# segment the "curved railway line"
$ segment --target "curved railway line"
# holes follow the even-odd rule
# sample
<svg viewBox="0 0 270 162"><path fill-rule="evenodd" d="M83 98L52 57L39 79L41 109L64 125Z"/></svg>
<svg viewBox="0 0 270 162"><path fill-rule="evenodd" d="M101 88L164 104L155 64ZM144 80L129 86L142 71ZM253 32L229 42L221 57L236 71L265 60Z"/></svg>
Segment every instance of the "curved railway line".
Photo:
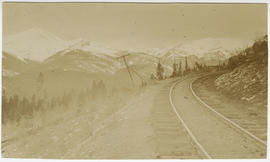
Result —
<svg viewBox="0 0 270 162"><path fill-rule="evenodd" d="M197 146L198 146L205 156L206 158L210 159L212 158L202 145L201 145L197 139L193 134L192 132L181 117L178 112L174 104L173 103L172 96L172 92L175 86L179 83L183 81L183 80L179 81L178 81L173 84L170 89L169 94L169 98L170 104L172 107L174 111L177 116L177 117L180 121L188 133L189 135Z"/></svg>
<svg viewBox="0 0 270 162"><path fill-rule="evenodd" d="M151 150L153 153L153 158L168 159L221 159L266 158L267 142L260 135L260 131L265 132L265 128L257 124L255 130L261 130L257 133L253 131L255 125L250 121L244 117L235 109L221 109L217 105L211 106L204 101L203 95L198 96L193 89L193 83L198 80L206 76L194 76L186 76L181 79L161 82L154 94L152 100L148 102L148 97L143 101L152 106L145 106L149 112L149 116L147 116L147 124L151 123L148 127L153 129L153 135L147 137L153 147L151 145ZM16 138L2 140L2 155L7 155L13 151L12 149L16 144L24 142ZM36 138L40 138L33 132L30 134L25 134L23 138L33 135ZM141 113L137 113L134 119L141 120ZM131 120L131 131L134 124L134 120ZM76 154L79 153L78 149L74 149ZM81 138L79 142L86 142ZM37 132L43 130L38 128ZM73 135L74 138L79 136ZM90 146L91 143L86 143ZM244 122L237 122L242 120Z"/></svg>
<svg viewBox="0 0 270 162"><path fill-rule="evenodd" d="M172 108L178 119L181 123L192 140L200 150L203 153L204 157L209 159L214 158L245 158L254 157L250 154L253 154L255 158L262 158L266 156L267 143L250 132L237 124L220 113L200 99L193 90L192 85L194 81L203 77L193 77L192 79L188 78L180 80L174 82L170 88L169 93L169 101ZM179 97L184 97L186 100L193 97L192 101L197 108L202 112L202 116L206 115L207 117L198 117L203 120L210 116L212 118L217 121L217 125L221 125L221 127L205 128L209 129L207 131L201 130L197 131L196 127L193 122L190 118L193 118L189 112L188 108L182 106L179 100L178 104L174 104L178 100L174 100L173 93L179 84L189 79L190 81L183 85L185 86L189 85L188 89L192 95L189 96L190 98L183 96L176 96ZM224 152L223 156L221 151L215 153L213 146L219 148L224 142L226 145L226 138L231 139L231 141L239 141L237 144L233 143L236 147L234 151L233 148L228 148L228 152ZM219 138L224 136L208 138L204 137L199 137L204 133L208 133L213 131L213 135L220 135L215 128L221 129L223 132L227 132L231 133L231 137L224 137L224 139L220 141L217 139L211 140L214 138ZM243 155L238 155L237 151L241 153ZM224 148L220 150L227 151ZM187 95L183 91L182 94ZM229 156L230 152L233 156ZM243 153L241 151L243 147ZM191 116L184 116L189 115ZM212 148L209 147L212 146Z"/></svg>
<svg viewBox="0 0 270 162"><path fill-rule="evenodd" d="M193 89L192 86L195 80L194 81L190 83L190 89L195 98L200 102L207 108L211 110L211 111L215 113L219 116L224 120L228 122L232 125L248 135L252 138L259 142L260 143L266 146L267 146L267 143L247 130L242 127L226 117L220 113L218 112L213 108L200 99L196 94Z"/></svg>

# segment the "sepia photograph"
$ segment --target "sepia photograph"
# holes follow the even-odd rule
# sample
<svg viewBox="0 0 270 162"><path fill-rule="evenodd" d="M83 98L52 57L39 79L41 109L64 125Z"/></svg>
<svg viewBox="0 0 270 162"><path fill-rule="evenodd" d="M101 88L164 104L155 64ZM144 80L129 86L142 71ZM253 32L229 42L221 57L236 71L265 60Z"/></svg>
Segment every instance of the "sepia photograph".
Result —
<svg viewBox="0 0 270 162"><path fill-rule="evenodd" d="M122 2L2 2L2 65L1 144L1 158L6 159L109 160L168 159L267 159L268 75L268 3L194 3L174 2L162 3Z"/></svg>

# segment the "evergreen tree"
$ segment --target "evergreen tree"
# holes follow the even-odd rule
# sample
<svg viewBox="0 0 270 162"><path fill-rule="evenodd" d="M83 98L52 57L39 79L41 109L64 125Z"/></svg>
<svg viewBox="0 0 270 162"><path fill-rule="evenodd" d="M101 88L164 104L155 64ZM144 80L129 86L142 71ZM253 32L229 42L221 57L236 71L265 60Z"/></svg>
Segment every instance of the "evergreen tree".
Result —
<svg viewBox="0 0 270 162"><path fill-rule="evenodd" d="M189 70L188 62L187 59L187 55L185 58L185 71L188 72Z"/></svg>
<svg viewBox="0 0 270 162"><path fill-rule="evenodd" d="M98 88L98 92L100 96L104 96L106 93L106 87L103 81L104 80L100 80L97 86Z"/></svg>
<svg viewBox="0 0 270 162"><path fill-rule="evenodd" d="M182 76L182 68L181 59L178 65L177 77L178 76Z"/></svg>
<svg viewBox="0 0 270 162"><path fill-rule="evenodd" d="M92 84L92 91L91 89L92 93L92 97L93 99L97 97L98 89L95 79Z"/></svg>
<svg viewBox="0 0 270 162"><path fill-rule="evenodd" d="M152 72L150 79L153 80L157 79L156 78Z"/></svg>
<svg viewBox="0 0 270 162"><path fill-rule="evenodd" d="M5 90L3 90L2 99L2 110L6 110L6 109L8 105L8 101Z"/></svg>
<svg viewBox="0 0 270 162"><path fill-rule="evenodd" d="M4 89L3 88L2 101L2 121L4 125L7 121L8 117L9 104L8 106L8 96L7 98L6 93Z"/></svg>
<svg viewBox="0 0 270 162"><path fill-rule="evenodd" d="M37 78L37 90L38 92L42 89L44 81L44 76L42 72L40 72Z"/></svg>
<svg viewBox="0 0 270 162"><path fill-rule="evenodd" d="M32 114L35 110L36 106L36 95L34 94L31 99L30 110L31 108Z"/></svg>
<svg viewBox="0 0 270 162"><path fill-rule="evenodd" d="M190 71L189 64L188 66L187 55L185 58L185 66L184 75L188 74Z"/></svg>
<svg viewBox="0 0 270 162"><path fill-rule="evenodd" d="M195 62L195 64L196 70L201 71L203 70L203 65L197 62Z"/></svg>
<svg viewBox="0 0 270 162"><path fill-rule="evenodd" d="M13 113L12 112L12 117L13 121L16 121L18 123L20 119L21 116L18 111L19 102L19 98L18 95L13 95L15 96L11 97L10 103L11 102L10 104L12 109L11 109Z"/></svg>
<svg viewBox="0 0 270 162"><path fill-rule="evenodd" d="M158 80L162 80L163 78L164 69L163 68L161 64L160 65L160 61L157 66L157 71L156 72L157 78Z"/></svg>
<svg viewBox="0 0 270 162"><path fill-rule="evenodd" d="M24 96L21 102L20 107L21 111L20 112L24 115L29 113L28 110L29 112L28 105L29 107L29 103L26 97Z"/></svg>
<svg viewBox="0 0 270 162"><path fill-rule="evenodd" d="M173 65L173 71L171 75L171 77L176 77L178 72L177 69L177 64L175 62Z"/></svg>

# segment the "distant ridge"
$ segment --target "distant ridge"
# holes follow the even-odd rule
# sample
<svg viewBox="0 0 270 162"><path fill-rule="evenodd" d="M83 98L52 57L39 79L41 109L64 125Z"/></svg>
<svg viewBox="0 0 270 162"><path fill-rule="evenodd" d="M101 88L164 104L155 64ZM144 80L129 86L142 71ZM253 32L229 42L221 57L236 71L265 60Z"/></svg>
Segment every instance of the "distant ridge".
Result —
<svg viewBox="0 0 270 162"><path fill-rule="evenodd" d="M99 57L106 56L117 57L121 49L113 49L99 43L80 38L68 41L62 39L49 32L42 29L37 28L33 28L11 36L5 37L4 36L3 51L13 55L22 60L26 59L38 61L42 62L51 56L52 56L59 52L66 53L70 51L77 50L88 52ZM153 49L142 51L140 53L145 53L157 57L162 58L173 59L179 57L192 56L192 55L205 60L209 60L213 59L218 60L223 60L227 59L236 53L235 51L249 47L253 42L229 38L206 38L202 39L179 43L170 47L161 49ZM132 53L138 53L138 51L133 51Z"/></svg>
<svg viewBox="0 0 270 162"><path fill-rule="evenodd" d="M60 51L77 49L87 51L92 53L97 54L101 53L113 56L118 51L101 45L95 42L91 42L87 40L81 38L68 41L62 39L47 31L37 28L34 28L27 30L17 34L10 36L4 38L3 51L11 54L15 56L22 60L24 59L28 59L42 62L44 60Z"/></svg>

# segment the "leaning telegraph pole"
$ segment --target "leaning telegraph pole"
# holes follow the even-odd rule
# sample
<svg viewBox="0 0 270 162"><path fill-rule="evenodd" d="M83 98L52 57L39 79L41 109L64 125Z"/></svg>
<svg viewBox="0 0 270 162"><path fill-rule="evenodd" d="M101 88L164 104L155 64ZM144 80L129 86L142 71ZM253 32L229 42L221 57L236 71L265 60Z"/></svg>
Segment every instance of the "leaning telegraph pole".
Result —
<svg viewBox="0 0 270 162"><path fill-rule="evenodd" d="M122 58L124 62L130 77L132 83L134 86L133 78L131 74L131 72L126 60L126 56L130 55L128 54L120 56L117 58Z"/></svg>

